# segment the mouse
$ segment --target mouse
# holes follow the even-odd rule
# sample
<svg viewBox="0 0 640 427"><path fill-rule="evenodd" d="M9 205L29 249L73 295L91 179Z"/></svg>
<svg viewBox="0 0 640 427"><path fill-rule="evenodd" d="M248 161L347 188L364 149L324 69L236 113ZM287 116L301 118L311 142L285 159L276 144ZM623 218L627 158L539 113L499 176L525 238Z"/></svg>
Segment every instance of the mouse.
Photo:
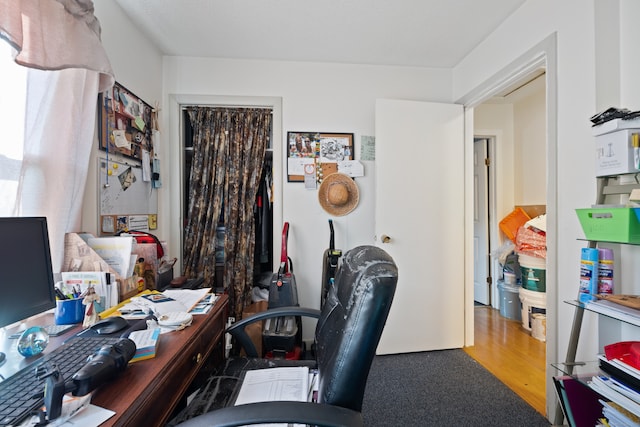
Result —
<svg viewBox="0 0 640 427"><path fill-rule="evenodd" d="M107 335L115 333L129 326L128 321L122 317L118 316L112 316L98 322L90 327L90 329L94 330L97 334L102 335Z"/></svg>

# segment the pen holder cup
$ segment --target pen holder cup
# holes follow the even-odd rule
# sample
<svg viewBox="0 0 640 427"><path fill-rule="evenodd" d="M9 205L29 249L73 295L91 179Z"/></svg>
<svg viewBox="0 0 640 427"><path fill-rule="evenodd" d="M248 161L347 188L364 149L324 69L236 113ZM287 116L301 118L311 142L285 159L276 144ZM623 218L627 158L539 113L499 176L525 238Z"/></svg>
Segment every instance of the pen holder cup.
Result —
<svg viewBox="0 0 640 427"><path fill-rule="evenodd" d="M56 306L54 315L56 324L61 325L82 323L84 316L84 311L83 298L76 298L78 299L58 300L56 302Z"/></svg>

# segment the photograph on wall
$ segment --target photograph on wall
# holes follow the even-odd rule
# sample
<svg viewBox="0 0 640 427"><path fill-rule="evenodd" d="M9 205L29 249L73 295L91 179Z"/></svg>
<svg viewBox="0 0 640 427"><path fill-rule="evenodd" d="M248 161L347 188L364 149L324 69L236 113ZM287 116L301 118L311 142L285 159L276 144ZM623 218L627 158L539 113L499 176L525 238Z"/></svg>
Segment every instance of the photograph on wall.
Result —
<svg viewBox="0 0 640 427"><path fill-rule="evenodd" d="M101 149L110 153L116 153L142 162L144 150L152 155L153 149L151 136L152 134L152 107L123 86L116 82L112 88L99 95L98 105L100 129L99 141Z"/></svg>
<svg viewBox="0 0 640 427"><path fill-rule="evenodd" d="M309 165L313 165L317 171L327 170L332 169L332 164L337 171L337 163L353 159L354 143L354 137L353 133L296 132L287 132L287 170L289 182L305 182L305 170L309 170Z"/></svg>

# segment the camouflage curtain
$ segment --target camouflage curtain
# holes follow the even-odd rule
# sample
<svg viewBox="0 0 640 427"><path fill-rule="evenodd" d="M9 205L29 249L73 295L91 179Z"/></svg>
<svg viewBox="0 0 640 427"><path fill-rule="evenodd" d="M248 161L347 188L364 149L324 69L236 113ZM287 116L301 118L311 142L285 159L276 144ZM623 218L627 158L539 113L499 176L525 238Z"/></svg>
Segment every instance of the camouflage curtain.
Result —
<svg viewBox="0 0 640 427"><path fill-rule="evenodd" d="M225 228L224 255L225 253L223 286L230 296L230 315L240 319L243 307L250 302L253 283L255 233L254 212L256 195L258 190L271 130L271 110L262 108L233 108L191 107L188 111L193 130L193 159L190 173L189 202L184 244L184 275L191 278L204 277L206 286L215 287L216 243L216 228L220 222Z"/></svg>

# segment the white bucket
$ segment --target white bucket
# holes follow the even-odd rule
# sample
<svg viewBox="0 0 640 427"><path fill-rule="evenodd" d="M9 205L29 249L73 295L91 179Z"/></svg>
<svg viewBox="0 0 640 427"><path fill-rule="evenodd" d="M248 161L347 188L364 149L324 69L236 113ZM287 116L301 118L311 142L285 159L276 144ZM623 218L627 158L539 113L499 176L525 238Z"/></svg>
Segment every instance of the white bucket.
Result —
<svg viewBox="0 0 640 427"><path fill-rule="evenodd" d="M519 296L521 303L521 318L523 327L531 332L532 326L532 315L536 313L546 314L546 293L544 292L530 291L521 287L519 290Z"/></svg>
<svg viewBox="0 0 640 427"><path fill-rule="evenodd" d="M518 252L518 261L520 265L524 264L533 268L540 269L546 269L546 259L534 256L528 255L524 253Z"/></svg>
<svg viewBox="0 0 640 427"><path fill-rule="evenodd" d="M503 272L504 280L504 284L508 286L515 286L517 285L517 281L516 274L512 272L505 271Z"/></svg>
<svg viewBox="0 0 640 427"><path fill-rule="evenodd" d="M531 316L531 333L532 337L544 342L546 339L546 315L541 313L533 313Z"/></svg>

